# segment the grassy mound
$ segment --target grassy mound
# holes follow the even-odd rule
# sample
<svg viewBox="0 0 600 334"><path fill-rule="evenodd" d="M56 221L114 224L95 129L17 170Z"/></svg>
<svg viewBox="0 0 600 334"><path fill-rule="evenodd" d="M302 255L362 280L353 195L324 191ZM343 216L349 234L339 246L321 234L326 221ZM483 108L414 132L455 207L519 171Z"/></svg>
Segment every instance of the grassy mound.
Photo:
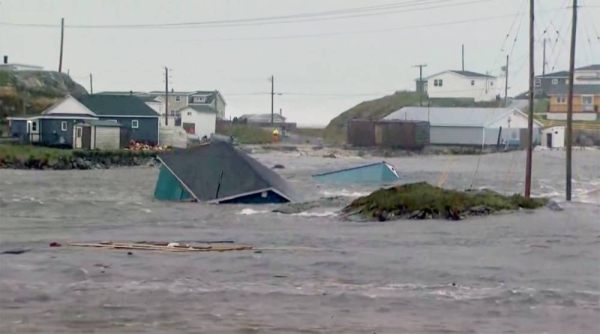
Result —
<svg viewBox="0 0 600 334"><path fill-rule="evenodd" d="M218 134L228 136L232 136L241 144L266 144L272 142L272 133L268 131L261 128L246 125L236 124L226 128L217 130Z"/></svg>
<svg viewBox="0 0 600 334"><path fill-rule="evenodd" d="M399 91L394 94L377 99L363 102L348 110L339 115L331 121L323 131L323 137L326 142L340 144L346 142L346 128L349 120L356 119L378 120L406 106L415 106L419 105L420 97L417 92ZM494 101L490 102L475 102L467 100L455 99L432 99L427 102L427 97L424 97L424 105L428 102L431 106L440 107L499 107L501 102Z"/></svg>
<svg viewBox="0 0 600 334"><path fill-rule="evenodd" d="M345 215L357 215L369 220L408 219L444 219L459 220L471 216L487 215L507 211L518 210L519 208L532 209L542 207L547 204L548 198L526 198L518 194L507 196L488 190L480 191L469 191L465 192L440 188L423 182L409 184L378 190L367 196L358 198L342 210Z"/></svg>

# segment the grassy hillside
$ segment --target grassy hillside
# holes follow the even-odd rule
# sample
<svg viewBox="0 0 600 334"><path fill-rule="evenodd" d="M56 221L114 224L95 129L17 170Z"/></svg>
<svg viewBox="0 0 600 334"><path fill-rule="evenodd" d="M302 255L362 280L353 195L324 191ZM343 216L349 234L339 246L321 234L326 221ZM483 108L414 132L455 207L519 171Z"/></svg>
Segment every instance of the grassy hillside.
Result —
<svg viewBox="0 0 600 334"><path fill-rule="evenodd" d="M50 71L24 71L20 72L4 71L0 71L0 119L11 116L38 114L59 99L67 94L77 95L82 94L87 94L87 91L80 85L71 79L67 74Z"/></svg>
<svg viewBox="0 0 600 334"><path fill-rule="evenodd" d="M324 130L323 135L324 139L330 143L344 143L346 140L346 127L349 120L356 119L378 120L403 107L419 105L420 97L416 92L399 91L391 95L377 99L363 102L339 115L331 121ZM488 102L476 102L454 99L433 99L428 101L424 101L424 105L429 102L431 106L440 107L500 107L502 102L498 101Z"/></svg>

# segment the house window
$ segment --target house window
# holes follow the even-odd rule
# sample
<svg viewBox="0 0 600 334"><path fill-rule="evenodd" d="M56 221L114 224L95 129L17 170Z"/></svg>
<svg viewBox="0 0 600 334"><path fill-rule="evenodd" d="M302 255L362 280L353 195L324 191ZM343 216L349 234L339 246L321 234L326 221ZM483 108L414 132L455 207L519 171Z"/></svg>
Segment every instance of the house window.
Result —
<svg viewBox="0 0 600 334"><path fill-rule="evenodd" d="M133 129L137 129L139 127L139 123L138 120L132 120L131 122L131 126Z"/></svg>
<svg viewBox="0 0 600 334"><path fill-rule="evenodd" d="M187 116L191 116L193 114L191 112L187 112Z"/></svg>
<svg viewBox="0 0 600 334"><path fill-rule="evenodd" d="M534 82L534 86L536 87L540 87L541 85L541 80L539 79L535 79Z"/></svg>
<svg viewBox="0 0 600 334"><path fill-rule="evenodd" d="M435 79L434 82L434 86L438 87L442 87L443 85L443 79Z"/></svg>
<svg viewBox="0 0 600 334"><path fill-rule="evenodd" d="M584 105L593 105L593 95L585 95L581 96L581 104Z"/></svg>
<svg viewBox="0 0 600 334"><path fill-rule="evenodd" d="M181 101L181 97L180 96L176 96L175 99L176 102L180 102Z"/></svg>
<svg viewBox="0 0 600 334"><path fill-rule="evenodd" d="M206 97L204 96L195 96L193 100L196 103L202 103L206 102Z"/></svg>
<svg viewBox="0 0 600 334"><path fill-rule="evenodd" d="M67 131L67 123L66 121L62 121L61 124L61 131Z"/></svg>
<svg viewBox="0 0 600 334"><path fill-rule="evenodd" d="M171 116L175 116L176 113L175 110L171 110L170 113Z"/></svg>
<svg viewBox="0 0 600 334"><path fill-rule="evenodd" d="M557 103L560 104L565 104L566 102L566 96L562 95L560 95L556 97Z"/></svg>
<svg viewBox="0 0 600 334"><path fill-rule="evenodd" d="M493 86L494 84L493 80L491 83L490 81L490 86Z"/></svg>
<svg viewBox="0 0 600 334"><path fill-rule="evenodd" d="M475 84L475 80L471 80L471 86L474 86Z"/></svg>
<svg viewBox="0 0 600 334"><path fill-rule="evenodd" d="M552 79L552 83L553 85L557 85L558 83L558 79Z"/></svg>

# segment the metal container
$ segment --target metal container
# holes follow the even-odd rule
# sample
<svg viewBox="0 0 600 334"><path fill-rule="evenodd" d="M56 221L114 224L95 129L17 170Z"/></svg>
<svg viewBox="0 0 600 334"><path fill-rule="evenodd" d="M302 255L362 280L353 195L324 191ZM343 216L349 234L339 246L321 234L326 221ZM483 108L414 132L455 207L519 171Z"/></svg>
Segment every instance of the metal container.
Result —
<svg viewBox="0 0 600 334"><path fill-rule="evenodd" d="M389 120L384 121L380 121L375 124L375 142L378 146L411 150L418 150L422 149L430 144L430 123L423 121Z"/></svg>
<svg viewBox="0 0 600 334"><path fill-rule="evenodd" d="M376 121L369 120L365 120L353 119L348 122L347 137L347 143L353 146L362 147L368 147L375 146L375 125Z"/></svg>

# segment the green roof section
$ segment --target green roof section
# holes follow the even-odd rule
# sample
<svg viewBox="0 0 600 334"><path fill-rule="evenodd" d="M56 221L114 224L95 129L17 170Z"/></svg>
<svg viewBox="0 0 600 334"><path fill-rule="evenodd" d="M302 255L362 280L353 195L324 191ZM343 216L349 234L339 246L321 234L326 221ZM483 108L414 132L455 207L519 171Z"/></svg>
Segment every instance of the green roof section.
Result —
<svg viewBox="0 0 600 334"><path fill-rule="evenodd" d="M138 116L149 117L159 117L160 115L154 110L147 105L142 100L135 96L113 95L105 95L96 94L92 95L87 95L76 97L78 101L84 105L98 116L130 116L134 117Z"/></svg>
<svg viewBox="0 0 600 334"><path fill-rule="evenodd" d="M183 108L185 109L190 108L196 111L201 112L213 113L217 113L217 110L207 105L188 105L190 106Z"/></svg>

